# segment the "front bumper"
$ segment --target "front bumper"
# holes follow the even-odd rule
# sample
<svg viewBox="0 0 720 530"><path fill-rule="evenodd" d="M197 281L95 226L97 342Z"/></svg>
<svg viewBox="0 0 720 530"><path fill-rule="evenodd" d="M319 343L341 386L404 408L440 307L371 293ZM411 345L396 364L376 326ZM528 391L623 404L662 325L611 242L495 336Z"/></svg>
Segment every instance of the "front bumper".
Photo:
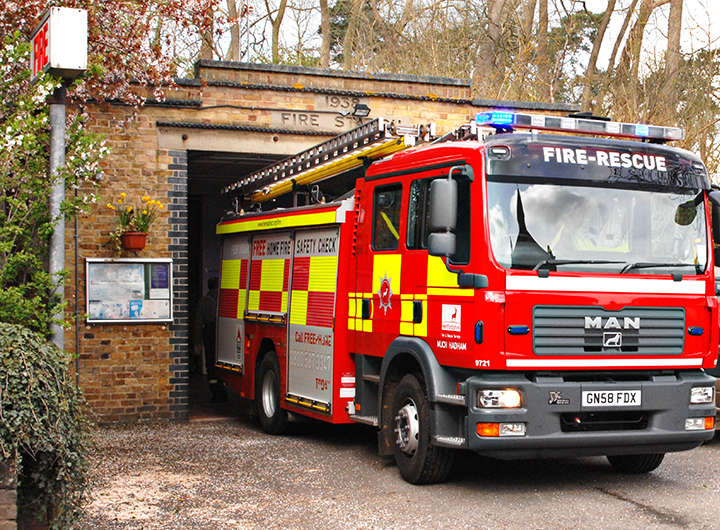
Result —
<svg viewBox="0 0 720 530"><path fill-rule="evenodd" d="M702 418L715 416L715 403L690 405L690 388L698 386L714 386L716 380L701 371L659 373L649 377L618 381L608 377L590 380L587 375L569 376L561 374L535 375L531 379L520 373L490 374L472 377L466 381L468 411L466 428L468 448L481 454L497 458L511 459L661 453L689 450L714 437L714 429L687 432L685 426L686 418ZM582 406L582 391L600 392L606 390L641 390L641 404L634 406ZM521 409L487 409L478 407L476 398L478 389L498 389L513 388L520 390L523 400ZM525 425L525 435L517 437L482 437L477 434L477 423L521 423Z"/></svg>

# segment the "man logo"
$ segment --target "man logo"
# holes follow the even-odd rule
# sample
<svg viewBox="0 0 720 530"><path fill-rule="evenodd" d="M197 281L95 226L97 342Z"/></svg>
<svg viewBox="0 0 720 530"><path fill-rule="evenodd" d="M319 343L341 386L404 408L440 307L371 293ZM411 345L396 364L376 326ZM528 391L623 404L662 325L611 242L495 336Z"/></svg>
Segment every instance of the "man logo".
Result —
<svg viewBox="0 0 720 530"><path fill-rule="evenodd" d="M603 324L602 317L585 317L584 318L584 325L585 329L631 329L640 330L640 317L633 318L625 317L622 320L622 324L618 317L609 317Z"/></svg>
<svg viewBox="0 0 720 530"><path fill-rule="evenodd" d="M603 335L603 348L620 348L622 345L622 333L618 332L605 332Z"/></svg>

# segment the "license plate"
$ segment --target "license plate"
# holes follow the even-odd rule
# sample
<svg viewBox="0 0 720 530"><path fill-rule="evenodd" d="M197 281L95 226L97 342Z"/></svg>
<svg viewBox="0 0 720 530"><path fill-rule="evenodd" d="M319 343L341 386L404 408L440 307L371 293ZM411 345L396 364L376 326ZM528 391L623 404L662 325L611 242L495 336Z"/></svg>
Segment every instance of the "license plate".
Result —
<svg viewBox="0 0 720 530"><path fill-rule="evenodd" d="M586 407L629 406L641 406L641 390L613 390L611 391L582 391L582 406Z"/></svg>

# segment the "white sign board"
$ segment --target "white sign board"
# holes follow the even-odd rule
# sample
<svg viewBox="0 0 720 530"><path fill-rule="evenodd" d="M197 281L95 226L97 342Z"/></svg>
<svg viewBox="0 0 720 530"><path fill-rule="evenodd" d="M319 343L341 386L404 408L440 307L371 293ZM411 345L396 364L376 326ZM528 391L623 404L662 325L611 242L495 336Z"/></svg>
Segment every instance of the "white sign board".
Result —
<svg viewBox="0 0 720 530"><path fill-rule="evenodd" d="M67 79L75 78L87 69L88 41L88 16L86 10L56 7L52 7L47 11L42 20L33 33L31 40L33 45L31 57L32 77L34 78L41 72L48 72L52 75Z"/></svg>
<svg viewBox="0 0 720 530"><path fill-rule="evenodd" d="M161 258L137 259L120 259L86 258L86 282L87 322L99 324L139 322L173 322L172 308L172 260Z"/></svg>

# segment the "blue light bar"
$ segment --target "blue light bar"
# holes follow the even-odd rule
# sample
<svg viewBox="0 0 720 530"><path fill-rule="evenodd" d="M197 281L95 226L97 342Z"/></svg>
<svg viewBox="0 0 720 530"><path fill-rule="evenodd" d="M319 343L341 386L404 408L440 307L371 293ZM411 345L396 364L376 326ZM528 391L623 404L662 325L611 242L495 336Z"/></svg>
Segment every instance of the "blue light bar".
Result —
<svg viewBox="0 0 720 530"><path fill-rule="evenodd" d="M639 136L645 137L649 136L650 132L650 129L648 125L637 124L636 127L636 134Z"/></svg>
<svg viewBox="0 0 720 530"><path fill-rule="evenodd" d="M565 117L544 115L516 113L505 111L490 111L476 114L474 123L479 126L493 127L500 132L505 132L520 129L598 135L614 137L656 140L661 142L685 139L685 131L680 128L616 122L578 115Z"/></svg>
<svg viewBox="0 0 720 530"><path fill-rule="evenodd" d="M515 120L515 114L510 112L492 111L494 112L477 113L475 119L476 124L481 125L502 126L513 125Z"/></svg>

